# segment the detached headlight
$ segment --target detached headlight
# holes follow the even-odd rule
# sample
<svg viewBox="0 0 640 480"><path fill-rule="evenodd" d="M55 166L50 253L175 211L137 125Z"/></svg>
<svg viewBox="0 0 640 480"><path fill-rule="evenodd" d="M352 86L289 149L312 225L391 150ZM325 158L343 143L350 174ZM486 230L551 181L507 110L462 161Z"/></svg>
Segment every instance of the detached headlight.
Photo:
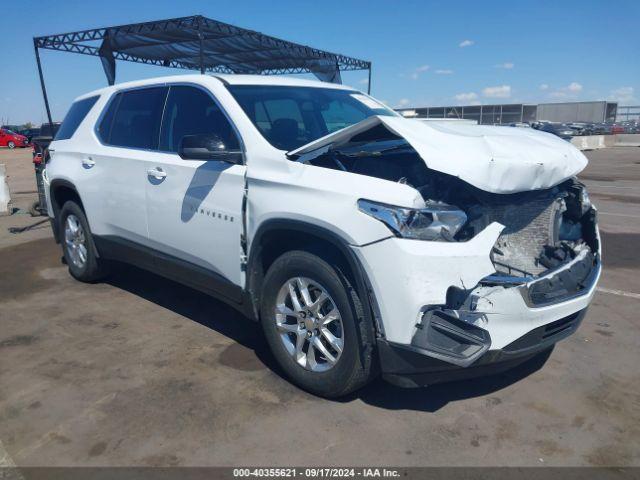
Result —
<svg viewBox="0 0 640 480"><path fill-rule="evenodd" d="M429 202L426 207L418 209L388 205L361 199L358 203L359 210L381 221L398 237L434 241L455 241L454 237L467 221L466 213L455 207L443 203Z"/></svg>

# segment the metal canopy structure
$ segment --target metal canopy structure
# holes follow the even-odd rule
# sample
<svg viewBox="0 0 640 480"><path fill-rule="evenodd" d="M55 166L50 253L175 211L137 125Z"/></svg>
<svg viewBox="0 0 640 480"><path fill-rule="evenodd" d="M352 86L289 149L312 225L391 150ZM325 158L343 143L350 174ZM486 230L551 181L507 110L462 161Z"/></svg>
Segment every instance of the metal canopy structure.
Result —
<svg viewBox="0 0 640 480"><path fill-rule="evenodd" d="M116 74L116 60L127 61L181 69L198 70L202 73L271 74L290 74L311 73L323 81L341 83L340 71L359 70L368 70L369 92L371 80L371 62L317 49L196 15L186 17L86 30L34 38L34 49L49 122L51 117L39 53L40 49L54 50L100 57L109 85L114 85Z"/></svg>

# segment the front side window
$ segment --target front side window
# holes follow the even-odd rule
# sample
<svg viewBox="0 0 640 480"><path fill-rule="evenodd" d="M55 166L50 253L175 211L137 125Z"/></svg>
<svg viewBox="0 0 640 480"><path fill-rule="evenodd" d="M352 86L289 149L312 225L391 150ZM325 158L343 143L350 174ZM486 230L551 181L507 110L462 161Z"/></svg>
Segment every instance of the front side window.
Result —
<svg viewBox="0 0 640 480"><path fill-rule="evenodd" d="M187 86L171 86L166 104L160 137L159 150L170 152L178 152L182 138L187 135L206 134L215 134L221 139L229 151L235 151L240 149L239 141L229 121L210 95L198 88Z"/></svg>
<svg viewBox="0 0 640 480"><path fill-rule="evenodd" d="M284 150L292 150L333 132L359 122L373 115L397 116L397 114L371 98L355 91L329 88L250 85L231 85L227 87L241 107L267 141L277 148Z"/></svg>
<svg viewBox="0 0 640 480"><path fill-rule="evenodd" d="M65 140L71 138L80 124L97 101L100 96L93 96L73 103L63 121L53 140Z"/></svg>
<svg viewBox="0 0 640 480"><path fill-rule="evenodd" d="M98 128L98 135L105 144L122 147L154 150L158 148L158 141L164 104L167 91L167 87L152 87L121 92L110 102L108 110L106 111Z"/></svg>

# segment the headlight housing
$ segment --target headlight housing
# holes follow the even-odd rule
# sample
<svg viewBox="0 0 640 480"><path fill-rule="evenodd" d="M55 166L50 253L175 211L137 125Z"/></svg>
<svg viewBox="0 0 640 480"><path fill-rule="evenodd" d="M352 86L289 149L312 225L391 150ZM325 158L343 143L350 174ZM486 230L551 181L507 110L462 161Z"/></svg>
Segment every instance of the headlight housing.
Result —
<svg viewBox="0 0 640 480"><path fill-rule="evenodd" d="M359 210L366 214L371 216L382 222L398 237L432 241L455 241L454 237L467 221L467 214L458 208L441 202L428 202L424 208L416 209L389 205L362 199L358 203Z"/></svg>

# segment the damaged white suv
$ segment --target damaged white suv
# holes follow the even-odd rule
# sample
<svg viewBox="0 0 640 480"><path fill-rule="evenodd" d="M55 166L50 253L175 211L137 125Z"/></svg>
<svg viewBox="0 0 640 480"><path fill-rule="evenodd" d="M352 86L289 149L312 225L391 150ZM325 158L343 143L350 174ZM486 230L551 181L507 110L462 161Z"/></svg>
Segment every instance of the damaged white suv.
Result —
<svg viewBox="0 0 640 480"><path fill-rule="evenodd" d="M285 77L188 75L126 83L86 94L75 101L51 146L46 168L48 211L72 276L88 283L104 276L111 260L129 262L219 297L262 324L267 342L287 377L303 388L328 398L343 395L360 387L378 374L407 387L500 372L545 351L576 330L593 296L601 265L596 215L585 190L575 177L588 162L574 146L550 134L524 129L461 125L439 125L403 118L370 97L348 87Z"/></svg>

